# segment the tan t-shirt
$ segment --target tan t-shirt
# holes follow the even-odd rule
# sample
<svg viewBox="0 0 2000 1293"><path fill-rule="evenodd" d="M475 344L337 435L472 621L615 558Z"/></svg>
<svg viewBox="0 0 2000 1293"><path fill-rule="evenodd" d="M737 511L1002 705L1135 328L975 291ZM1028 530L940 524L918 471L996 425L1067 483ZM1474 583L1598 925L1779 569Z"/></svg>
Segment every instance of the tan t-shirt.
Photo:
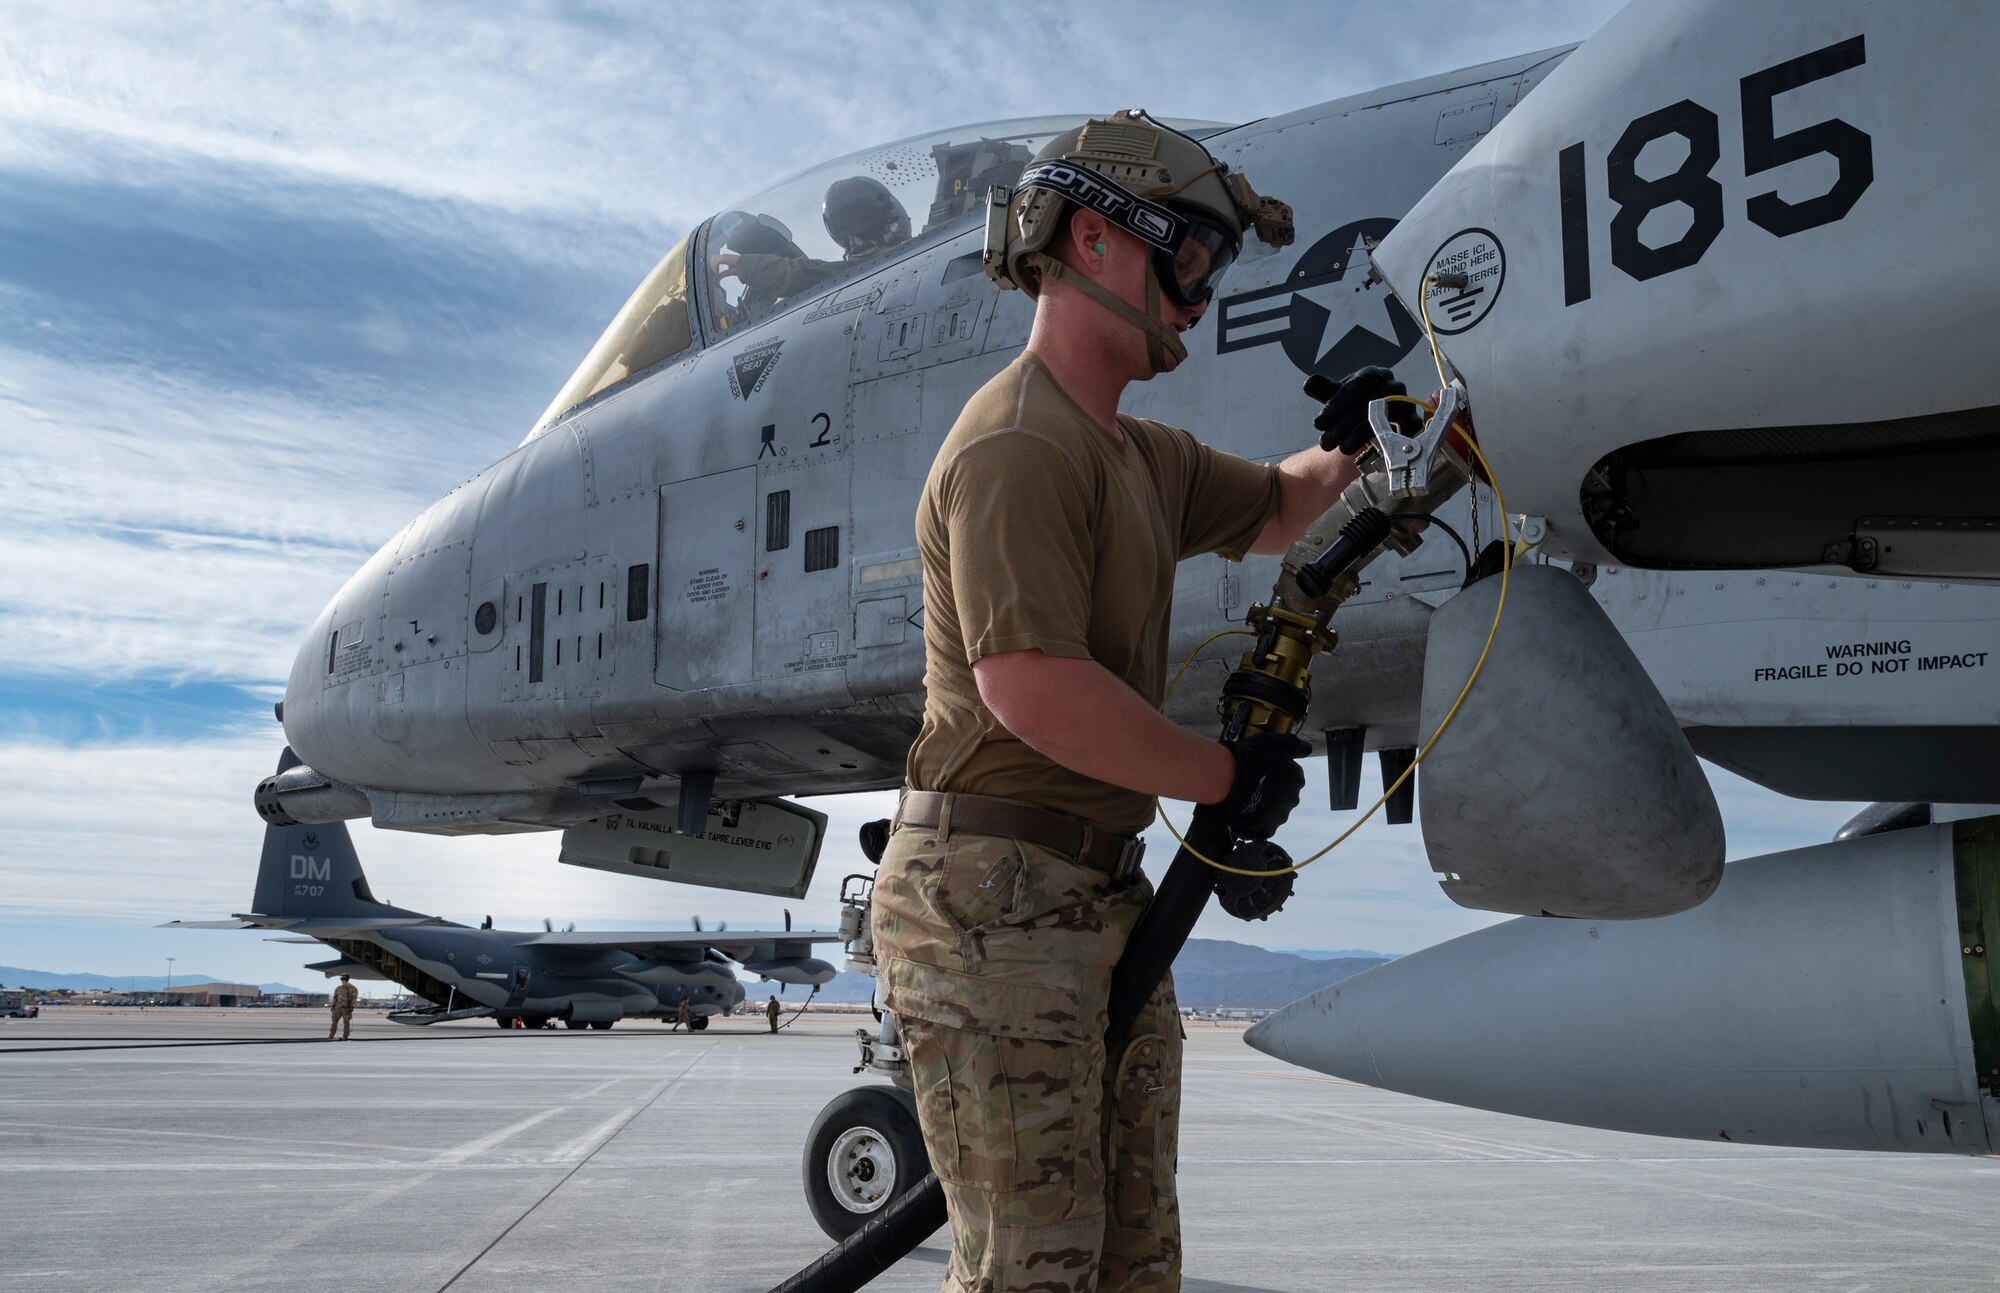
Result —
<svg viewBox="0 0 2000 1293"><path fill-rule="evenodd" d="M923 565L927 696L923 726L908 759L907 784L916 789L980 794L1028 801L1125 833L1141 829L1153 819L1150 797L1069 771L1010 734L980 701L971 667L981 656L1035 648L1051 656L1094 659L1156 706L1163 697L1174 572L1179 560L1210 551L1239 561L1279 503L1276 470L1208 447L1180 429L1120 414L1123 442L1115 440L1063 391L1037 357L1026 352L972 397L939 451L925 486L915 525Z"/></svg>

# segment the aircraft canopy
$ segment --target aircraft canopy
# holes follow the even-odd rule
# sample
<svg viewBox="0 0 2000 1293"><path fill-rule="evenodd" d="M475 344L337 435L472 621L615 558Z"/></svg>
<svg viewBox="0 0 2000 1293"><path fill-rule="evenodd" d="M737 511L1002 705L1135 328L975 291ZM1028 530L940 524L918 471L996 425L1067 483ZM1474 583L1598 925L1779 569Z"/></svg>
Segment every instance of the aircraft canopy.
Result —
<svg viewBox="0 0 2000 1293"><path fill-rule="evenodd" d="M932 243L947 230L959 231L980 218L988 187L1013 185L1034 154L1051 138L1081 123L1081 114L980 123L909 137L815 166L734 203L668 252L634 293L536 424L537 431L566 410L694 346L697 308L705 340L712 341L806 300L825 296L878 262ZM1223 123L1171 120L1166 123L1199 138L1227 128ZM699 300L690 305L690 281L700 279ZM690 275L691 253L702 273Z"/></svg>
<svg viewBox="0 0 2000 1293"><path fill-rule="evenodd" d="M677 355L691 346L693 338L687 284L687 256L690 238L683 238L660 260L621 309L537 423L537 430L567 409L645 369Z"/></svg>

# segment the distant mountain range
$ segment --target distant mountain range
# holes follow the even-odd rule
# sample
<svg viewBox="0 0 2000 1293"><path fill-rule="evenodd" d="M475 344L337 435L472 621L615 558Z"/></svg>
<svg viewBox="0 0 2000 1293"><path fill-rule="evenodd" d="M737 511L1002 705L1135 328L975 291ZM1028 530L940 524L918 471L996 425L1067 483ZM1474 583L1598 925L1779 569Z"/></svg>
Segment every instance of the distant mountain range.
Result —
<svg viewBox="0 0 2000 1293"><path fill-rule="evenodd" d="M66 989L116 991L159 991L170 985L166 976L112 976L84 973L55 973L0 965L0 986L42 989ZM209 982L234 982L234 980L192 973L174 973L171 984L183 986ZM310 990L279 983L258 984L264 993L299 993Z"/></svg>
<svg viewBox="0 0 2000 1293"><path fill-rule="evenodd" d="M1369 952L1279 952L1223 940L1190 939L1173 966L1177 999L1183 1008L1209 1009L1215 1007L1275 1008L1394 958ZM874 978L845 971L820 988L817 1000L832 1003L867 1003L876 987ZM746 1005L755 1006L767 997L773 986L746 983ZM804 990L793 987L779 999L795 1004L802 999Z"/></svg>
<svg viewBox="0 0 2000 1293"><path fill-rule="evenodd" d="M1282 953L1313 960L1349 959L1358 958L1384 960L1395 959L1402 954L1359 949L1333 950L1295 949L1273 949Z"/></svg>

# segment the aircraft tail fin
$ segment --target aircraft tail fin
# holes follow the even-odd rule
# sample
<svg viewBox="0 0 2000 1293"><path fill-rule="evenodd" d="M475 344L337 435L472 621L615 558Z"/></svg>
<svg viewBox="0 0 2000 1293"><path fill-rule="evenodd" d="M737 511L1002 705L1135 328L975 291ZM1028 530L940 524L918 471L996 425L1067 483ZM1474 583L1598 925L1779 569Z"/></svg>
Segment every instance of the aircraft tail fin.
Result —
<svg viewBox="0 0 2000 1293"><path fill-rule="evenodd" d="M287 826L267 825L252 910L256 915L299 918L320 917L393 919L423 916L379 901L371 891L344 822ZM279 762L279 772L299 762L287 747Z"/></svg>

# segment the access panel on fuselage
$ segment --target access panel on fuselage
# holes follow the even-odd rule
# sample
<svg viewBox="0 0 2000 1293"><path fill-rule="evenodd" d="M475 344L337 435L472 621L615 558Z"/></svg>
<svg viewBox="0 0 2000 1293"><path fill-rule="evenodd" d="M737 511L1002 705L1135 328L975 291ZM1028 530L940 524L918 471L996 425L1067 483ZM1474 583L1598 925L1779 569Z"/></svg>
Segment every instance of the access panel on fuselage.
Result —
<svg viewBox="0 0 2000 1293"><path fill-rule="evenodd" d="M746 683L751 679L756 523L757 470L752 466L677 482L661 487L659 578L660 629L654 676L661 685L683 693Z"/></svg>
<svg viewBox="0 0 2000 1293"><path fill-rule="evenodd" d="M853 656L852 610L847 573L854 557L851 518L851 462L844 450L768 463L757 469L761 498L754 555L756 589L754 675L760 681L782 680L844 669Z"/></svg>

